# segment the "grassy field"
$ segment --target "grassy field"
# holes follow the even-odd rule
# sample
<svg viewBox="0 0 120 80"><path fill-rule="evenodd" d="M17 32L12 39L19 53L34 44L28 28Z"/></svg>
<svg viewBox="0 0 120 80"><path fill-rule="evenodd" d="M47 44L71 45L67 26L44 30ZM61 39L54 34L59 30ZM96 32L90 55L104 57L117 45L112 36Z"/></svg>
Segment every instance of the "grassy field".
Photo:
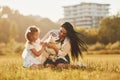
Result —
<svg viewBox="0 0 120 80"><path fill-rule="evenodd" d="M120 80L120 55L84 55L84 63L87 64L87 68L71 69L62 69L64 70L57 69L45 68L38 70L39 69L33 70L27 69L22 67L22 61L21 56L18 56L13 55L9 56L0 56L0 80Z"/></svg>

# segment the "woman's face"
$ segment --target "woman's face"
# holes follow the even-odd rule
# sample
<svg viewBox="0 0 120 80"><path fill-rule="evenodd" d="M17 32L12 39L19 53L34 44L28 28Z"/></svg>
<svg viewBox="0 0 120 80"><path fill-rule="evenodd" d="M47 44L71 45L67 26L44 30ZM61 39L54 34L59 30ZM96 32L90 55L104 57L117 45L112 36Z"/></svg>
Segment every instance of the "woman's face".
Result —
<svg viewBox="0 0 120 80"><path fill-rule="evenodd" d="M59 36L60 40L61 39L65 38L67 34L67 30L65 28L61 27L60 29Z"/></svg>

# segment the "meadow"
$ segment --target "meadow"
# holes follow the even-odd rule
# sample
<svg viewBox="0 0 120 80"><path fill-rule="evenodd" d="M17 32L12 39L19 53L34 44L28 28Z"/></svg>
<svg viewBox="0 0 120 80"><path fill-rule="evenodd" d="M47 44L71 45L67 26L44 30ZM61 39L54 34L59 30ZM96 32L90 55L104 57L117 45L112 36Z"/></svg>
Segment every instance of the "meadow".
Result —
<svg viewBox="0 0 120 80"><path fill-rule="evenodd" d="M22 60L20 55L18 55L0 56L0 80L120 80L120 55L116 54L112 55L114 54L105 55L106 54L102 55L84 55L84 58L82 62L88 66L85 68L72 69L72 68L67 69L47 68L37 69L33 70L25 68L22 67Z"/></svg>

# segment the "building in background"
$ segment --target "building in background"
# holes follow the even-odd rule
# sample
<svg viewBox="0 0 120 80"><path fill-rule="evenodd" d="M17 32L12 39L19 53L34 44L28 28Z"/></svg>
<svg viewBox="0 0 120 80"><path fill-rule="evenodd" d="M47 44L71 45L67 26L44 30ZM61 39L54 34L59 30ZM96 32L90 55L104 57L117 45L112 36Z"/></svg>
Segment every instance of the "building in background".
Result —
<svg viewBox="0 0 120 80"><path fill-rule="evenodd" d="M109 14L109 8L110 4L106 4L92 3L83 3L85 2L78 4L69 6L65 6L63 7L64 9L64 17L63 21L66 22L66 21L71 23L75 26L84 26L90 28L88 27L93 28L94 28L98 27L99 23L99 22L101 19Z"/></svg>

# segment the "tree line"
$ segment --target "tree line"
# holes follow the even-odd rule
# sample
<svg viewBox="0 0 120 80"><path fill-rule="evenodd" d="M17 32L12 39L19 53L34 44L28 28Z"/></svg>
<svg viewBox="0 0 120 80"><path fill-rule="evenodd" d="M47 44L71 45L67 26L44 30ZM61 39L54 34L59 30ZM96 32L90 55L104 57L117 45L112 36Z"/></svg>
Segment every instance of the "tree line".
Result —
<svg viewBox="0 0 120 80"><path fill-rule="evenodd" d="M24 35L26 30L28 26L30 26L34 25L39 27L41 31L41 36L42 36L49 31L49 30L58 28L60 25L51 21L51 20L47 18L43 18L39 16L35 16L31 15L25 16L19 13L19 11L10 9L9 7L5 6L1 7L0 8L0 42L6 42L4 43L8 42L11 38L14 38L16 41L23 42L25 41Z"/></svg>
<svg viewBox="0 0 120 80"><path fill-rule="evenodd" d="M24 34L27 27L31 25L35 25L39 27L41 31L41 37L50 30L52 29L56 29L60 27L60 25L56 23L53 22L47 18L43 18L39 16L35 16L31 15L25 16L20 13L18 12L20 11L10 9L9 7L5 6L1 7L0 8L0 42L5 42L6 44L9 40L14 39L19 42L23 42L25 41ZM115 41L120 41L120 15L118 12L118 14L111 16L106 17L101 20L98 28L87 28L89 29L79 27L75 27L75 30L78 32L83 34L82 39L86 41L89 44L93 44L97 42L100 42L105 44L112 43L117 42Z"/></svg>
<svg viewBox="0 0 120 80"><path fill-rule="evenodd" d="M110 43L114 43L115 42L120 41L120 13L117 13L116 15L104 17L100 22L98 28L83 28L77 27L75 28L77 32L79 32L83 34L85 35L81 37L84 39L82 40L84 40L89 44L93 44L98 42L106 44Z"/></svg>

